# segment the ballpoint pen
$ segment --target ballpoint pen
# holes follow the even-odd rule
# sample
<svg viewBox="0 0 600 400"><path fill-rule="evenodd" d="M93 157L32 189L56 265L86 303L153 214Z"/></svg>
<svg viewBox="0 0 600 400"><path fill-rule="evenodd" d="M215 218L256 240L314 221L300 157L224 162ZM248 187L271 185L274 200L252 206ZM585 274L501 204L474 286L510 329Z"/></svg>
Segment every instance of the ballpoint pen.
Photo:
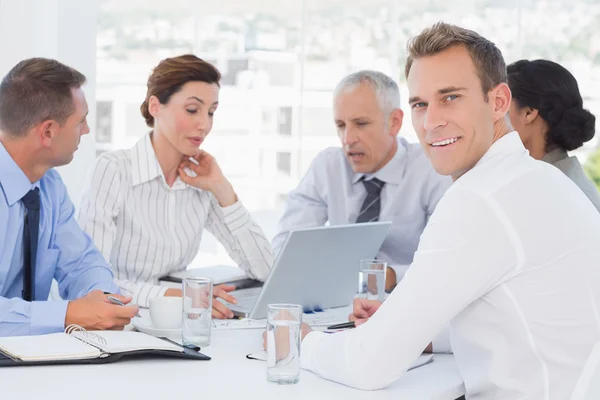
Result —
<svg viewBox="0 0 600 400"><path fill-rule="evenodd" d="M116 305L125 306L125 304L117 298L109 295L107 298L110 302ZM138 312L138 315L137 313L136 317L141 317Z"/></svg>
<svg viewBox="0 0 600 400"><path fill-rule="evenodd" d="M347 323L342 323L334 325L328 326L327 329L329 330L338 329L342 329L355 328L355 322L345 322Z"/></svg>

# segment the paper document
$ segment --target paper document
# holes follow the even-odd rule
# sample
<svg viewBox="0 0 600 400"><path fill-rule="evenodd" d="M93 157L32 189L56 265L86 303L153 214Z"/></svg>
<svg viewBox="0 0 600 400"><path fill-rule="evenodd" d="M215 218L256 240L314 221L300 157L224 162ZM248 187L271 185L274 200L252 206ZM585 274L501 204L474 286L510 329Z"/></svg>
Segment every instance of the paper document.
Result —
<svg viewBox="0 0 600 400"><path fill-rule="evenodd" d="M223 320L219 319L213 319L213 329L218 330L228 330L251 329L266 329L266 320L257 320L247 319L227 319Z"/></svg>
<svg viewBox="0 0 600 400"><path fill-rule="evenodd" d="M307 312L303 314L303 322L307 323L313 327L325 327L339 323L348 322L349 315L352 311L352 306L350 306L328 309L318 312L308 314Z"/></svg>
<svg viewBox="0 0 600 400"><path fill-rule="evenodd" d="M346 322L348 321L348 315L352 310L351 306L332 309L327 309L323 311L306 314L308 313L303 314L302 321L310 325L317 330L321 330L331 325ZM213 329L220 330L225 330L230 329L234 330L243 329L266 329L266 319L256 320L243 318L245 319L229 319L223 320L217 319L213 319Z"/></svg>
<svg viewBox="0 0 600 400"><path fill-rule="evenodd" d="M414 369L432 362L434 358L434 354L421 354L411 365L408 370ZM267 355L266 351L259 351L261 352L252 353L247 355L246 358L254 360L267 361Z"/></svg>

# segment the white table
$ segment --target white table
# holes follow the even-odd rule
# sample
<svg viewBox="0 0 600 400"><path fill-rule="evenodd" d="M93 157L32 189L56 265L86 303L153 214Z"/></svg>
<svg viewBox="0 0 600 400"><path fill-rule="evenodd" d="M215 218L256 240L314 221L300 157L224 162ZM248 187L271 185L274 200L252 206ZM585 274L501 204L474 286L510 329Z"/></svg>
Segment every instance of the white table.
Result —
<svg viewBox="0 0 600 400"><path fill-rule="evenodd" d="M213 331L213 342L202 351L212 357L212 361L201 361L166 359L123 361L112 364L32 367L12 367L0 369L0 399L156 399L262 399L329 399L353 400L358 399L427 399L452 400L464 394L464 387L452 355L435 355L434 362L411 371L389 388L373 392L360 391L325 380L308 371L301 371L300 381L297 385L281 386L266 381L266 364L261 361L245 359L246 354L262 350L262 329L248 330L225 330Z"/></svg>

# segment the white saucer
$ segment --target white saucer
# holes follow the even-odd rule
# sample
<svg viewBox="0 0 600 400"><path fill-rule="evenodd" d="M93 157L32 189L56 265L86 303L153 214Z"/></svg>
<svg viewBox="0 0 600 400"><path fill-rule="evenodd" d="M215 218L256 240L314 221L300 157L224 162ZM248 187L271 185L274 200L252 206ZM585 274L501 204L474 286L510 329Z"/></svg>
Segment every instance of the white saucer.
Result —
<svg viewBox="0 0 600 400"><path fill-rule="evenodd" d="M177 338L177 339L181 338L181 328L171 329L166 329L156 328L153 324L151 318L147 317L143 317L141 318L133 318L132 322L135 328L141 332L154 336L159 337Z"/></svg>

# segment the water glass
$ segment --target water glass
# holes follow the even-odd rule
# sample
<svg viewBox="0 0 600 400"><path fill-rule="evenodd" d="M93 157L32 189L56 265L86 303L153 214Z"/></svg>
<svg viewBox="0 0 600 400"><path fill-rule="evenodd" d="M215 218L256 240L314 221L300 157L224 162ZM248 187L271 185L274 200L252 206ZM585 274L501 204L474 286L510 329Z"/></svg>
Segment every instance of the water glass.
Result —
<svg viewBox="0 0 600 400"><path fill-rule="evenodd" d="M287 304L268 304L267 327L267 381L274 382L280 384L294 384L299 381L300 367L301 328L303 309L301 305Z"/></svg>
<svg viewBox="0 0 600 400"><path fill-rule="evenodd" d="M209 346L211 339L212 311L213 289L213 282L211 278L197 277L183 278L182 284L183 310L182 339L183 345L187 347L200 347Z"/></svg>
<svg viewBox="0 0 600 400"><path fill-rule="evenodd" d="M381 260L361 260L360 267L358 285L358 292L357 297L366 299L383 301L385 298L385 283L387 263Z"/></svg>

